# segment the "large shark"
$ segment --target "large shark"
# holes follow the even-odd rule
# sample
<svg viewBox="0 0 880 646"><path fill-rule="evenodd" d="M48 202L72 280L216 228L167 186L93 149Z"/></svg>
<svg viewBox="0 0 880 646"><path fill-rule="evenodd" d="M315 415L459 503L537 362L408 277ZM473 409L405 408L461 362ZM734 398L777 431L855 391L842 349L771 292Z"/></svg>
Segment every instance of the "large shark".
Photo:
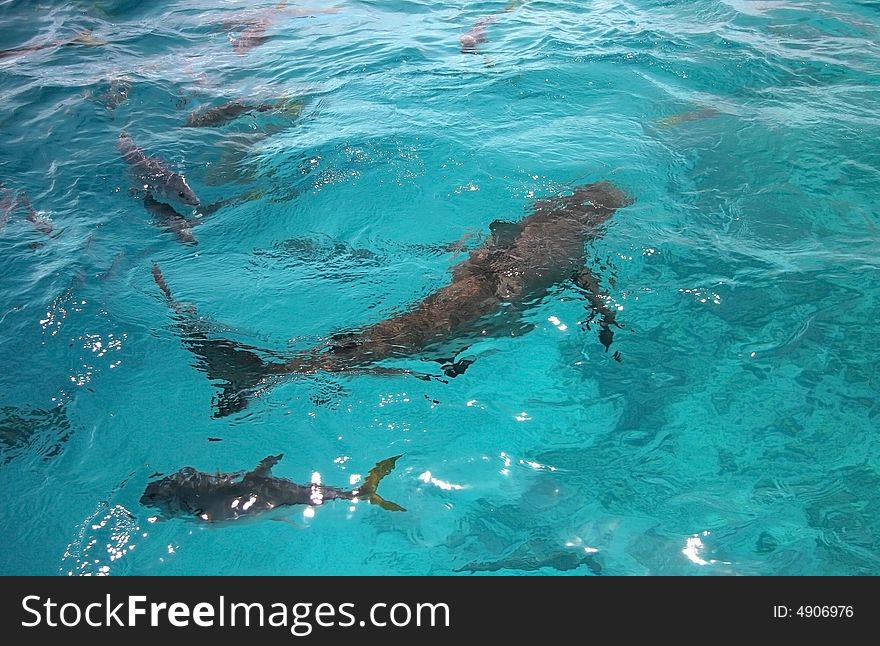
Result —
<svg viewBox="0 0 880 646"><path fill-rule="evenodd" d="M375 374L411 374L426 378L409 370L377 365L384 360L417 356L439 358L448 357L451 343L462 349L481 337L526 329L519 319L524 306L545 296L553 286L571 279L582 290L591 311L588 324L598 319L599 340L608 351L617 324L615 312L597 278L586 266L586 243L602 235L604 223L619 209L633 201L609 181L579 186L571 194L536 201L531 214L517 222L493 221L489 238L452 269L452 282L432 293L406 311L353 332L335 334L329 342L286 358L271 356L252 347L213 337L193 310L177 302L158 266L153 267L153 276L173 310L185 344L199 360L198 366L213 380L218 380L223 391L218 400L219 416L242 410L250 396L266 388L273 377L322 373ZM451 377L461 373L466 365L453 365L445 373Z"/></svg>
<svg viewBox="0 0 880 646"><path fill-rule="evenodd" d="M178 517L207 522L232 521L252 517L274 511L288 511L289 506L300 505L318 506L333 500L364 500L390 511L406 511L403 507L379 497L377 490L380 481L391 472L400 456L389 458L375 465L359 488L346 490L314 483L303 485L272 475L271 471L283 455L265 457L254 470L245 473L239 472L210 474L198 471L192 467L185 467L173 474L148 484L140 500L142 505L158 509L164 518Z"/></svg>
<svg viewBox="0 0 880 646"><path fill-rule="evenodd" d="M165 161L158 157L148 156L124 130L118 138L118 148L124 161L129 165L132 177L139 187L150 193L155 200L167 203L180 203L190 206L198 206L200 201L186 181L184 176L170 169Z"/></svg>

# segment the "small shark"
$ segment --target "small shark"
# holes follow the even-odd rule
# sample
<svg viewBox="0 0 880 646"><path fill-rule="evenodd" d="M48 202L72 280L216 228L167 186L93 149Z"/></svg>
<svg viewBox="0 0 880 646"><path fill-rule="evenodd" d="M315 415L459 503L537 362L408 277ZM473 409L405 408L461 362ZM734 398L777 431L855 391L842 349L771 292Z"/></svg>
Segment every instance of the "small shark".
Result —
<svg viewBox="0 0 880 646"><path fill-rule="evenodd" d="M485 336L491 318L503 309L509 317L517 318L522 303L541 297L555 284L572 279L587 295L593 309L593 317L600 316L600 339L607 350L612 341L616 315L606 304L607 296L600 290L598 279L584 265L586 258L584 244L602 233L601 225L619 208L632 201L615 186L605 181L579 187L570 195L538 201L531 215L517 222L494 221L490 226L491 237L452 269L452 282L429 295L409 310L353 333L337 334L329 345L295 356L282 364L267 364L267 374L309 374L317 372L342 372L360 369L384 359L409 357L453 339ZM518 328L516 321L506 321L508 327Z"/></svg>
<svg viewBox="0 0 880 646"><path fill-rule="evenodd" d="M18 203L26 210L26 218L34 227L38 232L50 237L54 229L54 225L51 219L47 217L33 208L26 193L21 191L18 197Z"/></svg>
<svg viewBox="0 0 880 646"><path fill-rule="evenodd" d="M20 207L25 210L27 219L37 231L47 236L51 236L54 230L54 224L52 220L42 213L37 211L31 204L28 196L25 191L19 191L17 195L11 190L5 188L0 182L0 231L2 231L8 223L13 212Z"/></svg>
<svg viewBox="0 0 880 646"><path fill-rule="evenodd" d="M260 12L257 17L249 20L246 24L247 25L237 37L230 37L233 51L238 54L245 54L251 50L269 41L271 37L266 34L278 15L285 15L297 17L304 17L319 14L328 14L337 13L340 9L333 7L322 9L298 8L286 9L287 0L282 0L274 7Z"/></svg>
<svg viewBox="0 0 880 646"><path fill-rule="evenodd" d="M240 100L233 100L219 106L211 107L206 106L189 114L184 124L185 127L214 127L221 126L234 120L241 115L255 112L259 113L275 111L283 111L294 116L298 115L302 110L303 104L299 102L275 101L277 102L251 103Z"/></svg>
<svg viewBox="0 0 880 646"><path fill-rule="evenodd" d="M190 206L198 206L200 201L182 175L169 169L165 161L157 157L149 157L124 130L120 134L117 144L123 160L128 164L133 178L137 183L139 188L143 188L157 200L167 203L180 203Z"/></svg>
<svg viewBox="0 0 880 646"><path fill-rule="evenodd" d="M617 210L633 201L609 181L579 186L571 194L536 201L532 213L518 222L493 221L489 239L452 268L452 282L432 293L406 311L353 332L340 332L324 343L285 359L227 339L212 338L193 309L176 302L158 265L153 265L153 276L173 311L185 345L199 360L198 366L213 380L218 380L222 389L218 402L218 417L242 410L251 396L266 389L270 379L290 375L310 375L326 372L333 373L390 375L408 374L425 380L433 377L408 370L377 365L382 360L430 355L448 356L450 342L465 346L490 334L514 334L527 328L519 320L524 306L546 295L552 286L571 279L585 296L591 311L586 326L598 318L599 339L607 352L613 340L613 327L619 327L608 295L601 289L599 280L586 265L585 244L603 234L603 225ZM452 366L445 374L450 377L460 374L468 365Z"/></svg>
<svg viewBox="0 0 880 646"><path fill-rule="evenodd" d="M697 109L686 111L656 120L657 125L667 128L677 126L683 123L706 119L719 115L721 111L712 107L702 107Z"/></svg>
<svg viewBox="0 0 880 646"><path fill-rule="evenodd" d="M90 31L86 30L78 33L72 37L67 39L55 39L45 42L8 49L0 50L0 60L17 56L32 52L72 45L79 45L91 47L105 45L108 41L92 35Z"/></svg>
<svg viewBox="0 0 880 646"><path fill-rule="evenodd" d="M476 21L470 29L459 37L460 49L462 53L476 54L479 53L479 46L488 40L486 31L487 27L497 21L499 14L492 14L483 17ZM513 11L525 2L525 0L513 0L503 9L503 13L508 13Z"/></svg>
<svg viewBox="0 0 880 646"><path fill-rule="evenodd" d="M380 497L377 492L380 481L393 470L400 455L379 462L372 468L361 486L350 491L314 483L303 485L272 475L271 470L282 459L283 454L265 457L254 470L245 473L239 472L210 474L198 471L192 467L185 467L173 474L148 484L140 500L141 505L158 509L164 518L181 517L210 523L238 520L257 516L296 505L318 506L326 502L339 499L354 501L362 499L389 511L406 511L403 507Z"/></svg>
<svg viewBox="0 0 880 646"><path fill-rule="evenodd" d="M479 46L487 41L486 27L497 20L497 15L490 15L482 18L475 22L473 26L459 37L460 49L461 53L477 54L479 50Z"/></svg>

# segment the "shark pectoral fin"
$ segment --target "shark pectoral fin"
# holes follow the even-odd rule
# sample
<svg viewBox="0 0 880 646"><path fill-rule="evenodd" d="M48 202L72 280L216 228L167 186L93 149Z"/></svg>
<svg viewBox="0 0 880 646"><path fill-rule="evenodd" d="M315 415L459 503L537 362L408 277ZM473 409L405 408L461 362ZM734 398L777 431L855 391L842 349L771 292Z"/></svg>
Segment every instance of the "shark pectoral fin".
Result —
<svg viewBox="0 0 880 646"><path fill-rule="evenodd" d="M583 292L588 302L591 312L585 323L586 328L590 329L589 324L599 315L599 339L607 353L613 340L613 333L612 326L620 327L616 320L616 313L608 306L609 298L607 292L602 289L596 276L589 268L584 267L574 276L574 282Z"/></svg>
<svg viewBox="0 0 880 646"><path fill-rule="evenodd" d="M613 340L613 332L610 327L607 323L603 321L600 325L600 330L598 336L601 344L605 347L605 350L607 353Z"/></svg>
<svg viewBox="0 0 880 646"><path fill-rule="evenodd" d="M268 456L261 461L254 470L247 474L246 476L257 477L267 477L271 476L271 469L283 458L283 454L279 454L274 456Z"/></svg>
<svg viewBox="0 0 880 646"><path fill-rule="evenodd" d="M521 233L521 227L519 223L497 220L492 222L489 226L494 242L496 246L503 246L508 245Z"/></svg>
<svg viewBox="0 0 880 646"><path fill-rule="evenodd" d="M221 209L257 199L263 198L264 191L260 189L253 189L229 198L222 199L206 205L197 207L196 211L198 219L191 221L192 226L202 223L209 217Z"/></svg>
<svg viewBox="0 0 880 646"><path fill-rule="evenodd" d="M441 367L445 375L450 378L454 378L465 373L467 369L476 359L474 358L464 358L457 361L452 360Z"/></svg>
<svg viewBox="0 0 880 646"><path fill-rule="evenodd" d="M390 511L407 511L403 507L393 502L387 501L377 494L377 489L380 481L389 473L394 469L397 461L403 455L398 455L379 462L371 469L367 476L363 485L358 489L358 494L363 496L372 504L378 505L383 509Z"/></svg>
<svg viewBox="0 0 880 646"><path fill-rule="evenodd" d="M229 203L227 200L219 200L209 204L200 206L195 210L199 219L195 220L192 225L194 225L203 223L206 219L221 209Z"/></svg>

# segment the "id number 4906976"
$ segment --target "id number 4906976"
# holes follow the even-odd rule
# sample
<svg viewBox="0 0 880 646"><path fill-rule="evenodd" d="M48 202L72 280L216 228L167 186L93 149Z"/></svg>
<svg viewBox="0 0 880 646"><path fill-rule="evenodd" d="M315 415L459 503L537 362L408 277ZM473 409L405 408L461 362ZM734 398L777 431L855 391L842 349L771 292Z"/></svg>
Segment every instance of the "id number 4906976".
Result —
<svg viewBox="0 0 880 646"><path fill-rule="evenodd" d="M853 606L849 605L805 605L793 606L777 605L773 607L773 618L852 618L854 614Z"/></svg>

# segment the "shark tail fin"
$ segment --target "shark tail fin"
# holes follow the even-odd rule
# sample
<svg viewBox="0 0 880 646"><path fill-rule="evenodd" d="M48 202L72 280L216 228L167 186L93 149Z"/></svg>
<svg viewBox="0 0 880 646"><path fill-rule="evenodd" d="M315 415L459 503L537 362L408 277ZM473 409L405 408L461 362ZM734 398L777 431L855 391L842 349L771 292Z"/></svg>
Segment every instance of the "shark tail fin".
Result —
<svg viewBox="0 0 880 646"><path fill-rule="evenodd" d="M397 461L403 455L399 455L384 460L376 464L370 471L367 476L363 485L359 488L358 493L366 499L369 503L377 505L388 511L407 511L403 507L393 502L384 499L378 495L377 490L380 481L389 473L394 469Z"/></svg>
<svg viewBox="0 0 880 646"><path fill-rule="evenodd" d="M157 263L153 263L152 268L152 273L154 280L164 295L168 303L173 309L177 310L177 304L161 270Z"/></svg>
<svg viewBox="0 0 880 646"><path fill-rule="evenodd" d="M158 264L154 262L152 266L152 274L155 282L162 292L169 306L178 318L193 317L194 313L191 305L185 305L176 300Z"/></svg>

